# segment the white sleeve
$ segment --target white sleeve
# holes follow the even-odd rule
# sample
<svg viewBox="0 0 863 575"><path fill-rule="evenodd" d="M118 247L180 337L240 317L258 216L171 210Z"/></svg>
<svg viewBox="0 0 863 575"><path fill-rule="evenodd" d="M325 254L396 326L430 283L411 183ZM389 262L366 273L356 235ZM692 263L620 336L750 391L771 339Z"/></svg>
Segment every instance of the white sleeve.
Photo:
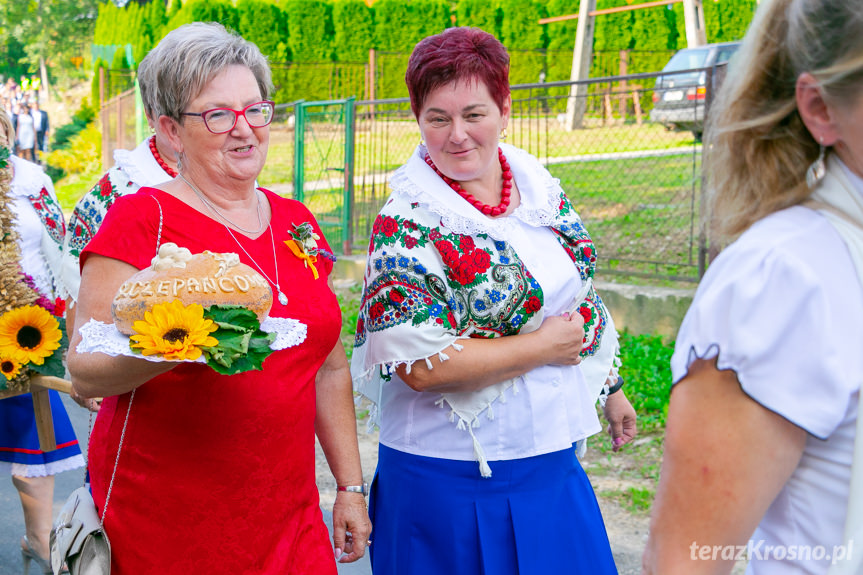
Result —
<svg viewBox="0 0 863 575"><path fill-rule="evenodd" d="M863 317L863 295L847 250L835 232L816 223L814 227L791 237L771 237L769 226L734 243L711 265L680 328L672 361L673 382L685 377L693 359L718 357L717 368L734 370L742 388L753 400L820 438L828 437L842 421L853 393L859 388L860 362L862 340L860 322Z"/></svg>

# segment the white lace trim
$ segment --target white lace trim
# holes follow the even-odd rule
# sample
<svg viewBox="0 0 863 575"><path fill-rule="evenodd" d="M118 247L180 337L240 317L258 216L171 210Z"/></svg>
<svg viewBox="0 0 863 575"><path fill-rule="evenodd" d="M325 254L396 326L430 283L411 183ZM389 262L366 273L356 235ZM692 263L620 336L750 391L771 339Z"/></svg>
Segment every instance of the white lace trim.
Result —
<svg viewBox="0 0 863 575"><path fill-rule="evenodd" d="M136 357L156 362L169 361L159 357L141 355L132 351L129 346L129 337L119 332L114 324L108 324L92 319L80 329L82 339L76 348L76 353L102 353L113 357L120 356ZM307 326L296 319L268 317L261 323L261 330L268 333L276 333L276 339L270 346L272 350L277 351L301 344L307 338ZM186 360L205 364L205 358L200 357L196 360Z"/></svg>
<svg viewBox="0 0 863 575"><path fill-rule="evenodd" d="M465 200L453 193L451 189L425 162L426 147L420 144L407 163L394 173L389 182L395 193L403 194L439 216L446 227L459 234L466 235L487 234L497 240L504 240L511 235L517 224L510 218L515 217L528 224L539 227L549 227L558 219L560 197L563 192L558 179L554 178L533 156L522 150L505 144L500 145L509 163L521 196L521 203L513 212L511 217L493 218L486 217Z"/></svg>
<svg viewBox="0 0 863 575"><path fill-rule="evenodd" d="M81 453L74 456L57 461L41 464L29 465L20 463L0 462L0 473L4 472L8 472L12 475L20 477L39 477L52 476L67 471L84 467L86 463Z"/></svg>

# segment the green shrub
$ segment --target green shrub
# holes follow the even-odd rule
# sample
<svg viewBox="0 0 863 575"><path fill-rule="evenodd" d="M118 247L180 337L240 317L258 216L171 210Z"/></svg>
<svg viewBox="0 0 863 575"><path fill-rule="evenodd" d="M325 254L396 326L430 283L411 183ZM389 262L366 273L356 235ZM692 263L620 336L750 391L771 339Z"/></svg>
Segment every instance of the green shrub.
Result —
<svg viewBox="0 0 863 575"><path fill-rule="evenodd" d="M619 374L624 378L626 394L639 416L639 429L646 431L664 427L667 413L671 382L670 360L674 349L672 343L664 341L662 337L657 335L633 335L623 330L620 335L620 348L622 365Z"/></svg>

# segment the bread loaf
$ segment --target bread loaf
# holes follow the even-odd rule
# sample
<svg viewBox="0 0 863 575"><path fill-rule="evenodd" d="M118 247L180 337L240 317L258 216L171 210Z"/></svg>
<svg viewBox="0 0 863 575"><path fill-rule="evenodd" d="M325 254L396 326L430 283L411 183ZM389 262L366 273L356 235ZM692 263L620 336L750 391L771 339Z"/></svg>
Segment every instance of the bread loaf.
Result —
<svg viewBox="0 0 863 575"><path fill-rule="evenodd" d="M206 308L213 305L230 305L241 306L253 311L261 322L267 316L272 304L272 292L266 280L259 272L240 262L237 253L214 253L207 251L193 255L185 248L179 248L176 244L166 243L161 246L158 254L153 260L151 266L135 274L121 286L112 303L112 313L115 325L122 334L132 335L134 322L145 318L145 313L158 304L171 302L177 298L185 305L197 303Z"/></svg>

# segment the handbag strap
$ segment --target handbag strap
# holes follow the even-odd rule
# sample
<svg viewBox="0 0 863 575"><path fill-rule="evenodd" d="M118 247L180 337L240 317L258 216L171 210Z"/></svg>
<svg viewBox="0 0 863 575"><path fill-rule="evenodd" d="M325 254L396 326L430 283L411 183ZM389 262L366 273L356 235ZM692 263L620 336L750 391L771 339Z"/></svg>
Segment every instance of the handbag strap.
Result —
<svg viewBox="0 0 863 575"><path fill-rule="evenodd" d="M137 389L132 390L126 412L121 432L114 464L105 500L100 518L100 526L104 531L104 522L111 497L121 453L124 442L132 406ZM164 217L160 202L155 196L151 196L157 204L159 211L159 223L157 232L156 247L156 253L157 255L161 244L161 237ZM88 435L88 463L89 461L89 433ZM89 432L92 433L92 418Z"/></svg>
<svg viewBox="0 0 863 575"><path fill-rule="evenodd" d="M859 573L863 561L860 554L852 554L852 545L863 533L863 521L859 516L859 512L863 507L863 388L858 393L858 406L856 432L854 443L847 515L842 545L847 547L848 555L840 560L833 563L829 571L829 575L849 575ZM831 214L838 219L854 227L859 233L863 234L863 223L841 210L825 202L811 199L801 203L805 207ZM834 229L838 231L846 243L850 240L842 231L834 225ZM863 283L863 269L856 269L858 275Z"/></svg>

